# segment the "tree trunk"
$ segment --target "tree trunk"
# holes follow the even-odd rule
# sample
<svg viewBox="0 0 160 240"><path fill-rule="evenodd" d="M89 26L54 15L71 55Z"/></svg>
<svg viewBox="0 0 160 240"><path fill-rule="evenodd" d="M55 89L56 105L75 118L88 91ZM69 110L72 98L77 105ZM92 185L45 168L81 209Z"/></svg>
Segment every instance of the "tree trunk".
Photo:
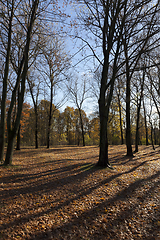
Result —
<svg viewBox="0 0 160 240"><path fill-rule="evenodd" d="M108 86L107 82L109 63L109 49L105 50L103 45L104 59L104 61L102 74L100 92L99 104L100 124L100 149L99 160L97 164L98 166L105 167L110 167L108 156L108 128L107 130L108 125L109 111L113 95L113 91L114 87L115 79L117 72L117 61L119 53L120 45L120 36L117 43L117 47L114 60L113 67L113 71L112 76L110 80L110 84ZM107 98L106 100L106 92L107 88L109 91Z"/></svg>
<svg viewBox="0 0 160 240"><path fill-rule="evenodd" d="M20 139L21 141L20 135L20 131L21 125L19 125L17 136L17 143L16 150L20 150L20 141L21 143Z"/></svg>
<svg viewBox="0 0 160 240"><path fill-rule="evenodd" d="M53 110L52 112L53 105L52 107L53 97L53 79L51 79L51 89L50 104L49 117L48 121L48 125L47 138L47 148L51 147L50 146L50 136L51 126L52 118L52 114Z"/></svg>
<svg viewBox="0 0 160 240"><path fill-rule="evenodd" d="M82 117L81 110L82 109L78 108L79 112L80 120L82 135L82 138L83 146L85 146L85 141L84 134L83 121Z"/></svg>
<svg viewBox="0 0 160 240"><path fill-rule="evenodd" d="M103 167L107 167L109 165L108 152L108 144L107 127L107 118L105 116L105 111L103 111L101 107L99 107L100 111L100 147L99 160L97 164L97 165Z"/></svg>
<svg viewBox="0 0 160 240"><path fill-rule="evenodd" d="M16 136L16 134L12 131L11 131L7 134L9 135L8 138L8 142L6 156L4 164L5 166L7 165L11 165L12 163L12 159L13 155L14 147Z"/></svg>
<svg viewBox="0 0 160 240"><path fill-rule="evenodd" d="M139 101L137 101L137 113L136 128L136 135L135 148L135 152L138 152L139 135L139 124L140 114L141 104L143 96L144 81L145 79L145 71L143 71L143 78L141 84L141 92Z"/></svg>
<svg viewBox="0 0 160 240"><path fill-rule="evenodd" d="M38 149L38 117L37 108L35 111L35 148Z"/></svg>
<svg viewBox="0 0 160 240"><path fill-rule="evenodd" d="M38 115L37 106L38 104L37 105L38 100L38 96L39 90L37 93L36 100L36 102L34 98L32 86L28 78L27 78L30 91L32 99L34 106L35 120L35 148L38 149Z"/></svg>
<svg viewBox="0 0 160 240"><path fill-rule="evenodd" d="M146 138L146 146L150 145L149 144L148 137L148 129L147 125L146 112L145 107L144 100L143 98L143 103L144 117L145 126Z"/></svg>
<svg viewBox="0 0 160 240"><path fill-rule="evenodd" d="M104 59L104 62L102 74L100 91L99 106L100 124L100 145L99 160L97 164L98 166L102 167L106 167L109 165L108 152L108 147L107 124L108 120L107 116L106 105L105 107L106 101L105 97L106 91L106 83L108 72L108 63L107 59L108 58Z"/></svg>
<svg viewBox="0 0 160 240"><path fill-rule="evenodd" d="M135 146L135 152L138 152L138 148L139 138L139 125L140 111L140 104L138 104L137 108L137 112L136 127L136 131Z"/></svg>
<svg viewBox="0 0 160 240"><path fill-rule="evenodd" d="M153 149L154 151L155 149L153 137L153 127L151 122L151 141Z"/></svg>
<svg viewBox="0 0 160 240"><path fill-rule="evenodd" d="M6 113L6 107L7 89L8 81L9 65L10 57L11 47L11 43L12 25L13 16L14 6L14 0L12 3L11 15L9 20L8 37L7 50L5 66L4 72L3 85L2 95L1 106L0 124L0 161L3 161L4 152L5 142L5 137Z"/></svg>
<svg viewBox="0 0 160 240"><path fill-rule="evenodd" d="M12 93L12 96L10 106L8 113L7 121L8 139L8 145L6 154L6 158L4 164L5 165L10 165L12 162L12 158L13 154L14 146L15 139L17 134L20 123L20 121L22 110L24 97L25 87L25 82L28 69L28 59L30 43L32 30L34 23L35 19L35 15L38 7L39 1L37 0L35 0L33 4L32 13L30 21L30 26L29 24L27 35L27 39L24 52L22 61L18 71L19 73L17 77L17 80L16 85ZM11 126L11 117L13 108L16 98L16 92L19 86L19 79L21 76L21 88L20 99L18 108L17 113L16 120L15 120L13 128ZM22 74L21 72L22 66L23 68ZM24 68L23 65L23 61L24 63Z"/></svg>
<svg viewBox="0 0 160 240"><path fill-rule="evenodd" d="M125 144L124 143L123 135L123 131L122 118L121 106L119 94L118 92L118 102L119 112L120 120L119 118L120 123L120 127L121 137L121 145Z"/></svg>
<svg viewBox="0 0 160 240"><path fill-rule="evenodd" d="M21 115L22 111L23 103L25 88L25 80L27 72L28 66L28 58L27 58L25 63L22 75L21 87L20 100L20 101L17 112L16 120L15 120L13 128L11 128L11 115L8 114L7 122L8 138L8 145L6 154L6 158L4 164L5 165L10 165L12 163L12 159L14 147L14 145L17 133L19 128Z"/></svg>
<svg viewBox="0 0 160 240"><path fill-rule="evenodd" d="M127 152L127 156L133 156L132 150L131 139L131 131L130 116L130 88L128 85L127 89L126 98L126 140Z"/></svg>
<svg viewBox="0 0 160 240"><path fill-rule="evenodd" d="M128 54L127 50L126 39L124 41L124 48L126 63L126 140L127 152L127 156L133 156L131 141L131 132L130 115L130 97L131 93L130 86L130 79L131 81L129 74L129 69Z"/></svg>
<svg viewBox="0 0 160 240"><path fill-rule="evenodd" d="M21 127L19 123L19 126L17 136L17 145L16 150L20 150L20 127ZM20 90L18 87L18 107L19 109L20 101Z"/></svg>
<svg viewBox="0 0 160 240"><path fill-rule="evenodd" d="M153 130L154 134L154 142L156 146L157 144L157 137L156 130L155 126Z"/></svg>

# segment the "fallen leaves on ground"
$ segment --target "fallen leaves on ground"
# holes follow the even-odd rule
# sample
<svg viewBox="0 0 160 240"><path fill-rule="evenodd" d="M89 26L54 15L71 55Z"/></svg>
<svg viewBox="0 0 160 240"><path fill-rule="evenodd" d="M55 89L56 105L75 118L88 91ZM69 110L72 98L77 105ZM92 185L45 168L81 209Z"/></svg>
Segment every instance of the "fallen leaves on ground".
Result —
<svg viewBox="0 0 160 240"><path fill-rule="evenodd" d="M159 183L160 147L157 146L154 152L150 146L140 146L140 150L132 158L125 155L126 150L125 146L109 146L109 158L114 170L94 167L98 160L99 147L60 147L48 149L42 148L37 149L29 148L24 148L14 153L13 162L13 166L9 167L0 166L0 239L4 240L17 239L35 240L46 239L63 240L72 239L77 240L82 239L91 240L119 240L123 239L134 240L160 240L159 230L160 226L159 209Z"/></svg>

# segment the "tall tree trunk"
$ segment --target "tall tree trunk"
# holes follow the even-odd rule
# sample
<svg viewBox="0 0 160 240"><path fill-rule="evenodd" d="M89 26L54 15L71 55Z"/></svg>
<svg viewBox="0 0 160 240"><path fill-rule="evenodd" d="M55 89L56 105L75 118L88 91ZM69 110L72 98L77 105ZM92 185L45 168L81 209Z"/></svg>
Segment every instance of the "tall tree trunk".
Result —
<svg viewBox="0 0 160 240"><path fill-rule="evenodd" d="M17 143L16 150L20 150L20 139L21 141L20 136L20 129L21 125L19 123L19 126L17 136ZM20 99L20 90L18 87L18 109L19 107L20 101L19 103Z"/></svg>
<svg viewBox="0 0 160 240"><path fill-rule="evenodd" d="M37 111L38 106L37 108L38 102L38 98L39 90L38 90L36 98L36 101L34 98L33 92L32 85L29 80L27 76L27 79L31 95L34 106L35 120L35 148L38 149L38 109Z"/></svg>
<svg viewBox="0 0 160 240"><path fill-rule="evenodd" d="M109 165L108 152L108 144L107 127L107 123L108 121L106 107L106 101L105 97L106 91L106 83L108 72L108 66L107 55L105 59L104 58L104 63L103 68L101 80L100 95L99 102L99 106L100 124L100 145L99 160L97 164L97 165L102 167L106 167ZM107 54L109 54L108 51Z"/></svg>
<svg viewBox="0 0 160 240"><path fill-rule="evenodd" d="M118 104L119 112L120 120L119 118L120 123L120 127L121 137L121 145L123 145L124 144L123 131L122 116L121 106L119 92L118 94Z"/></svg>
<svg viewBox="0 0 160 240"><path fill-rule="evenodd" d="M107 118L105 117L105 113L106 111L105 106L103 106L99 104L100 120L100 147L99 160L97 164L99 166L103 167L107 167L109 165L108 152L108 144L107 127Z"/></svg>
<svg viewBox="0 0 160 240"><path fill-rule="evenodd" d="M110 166L108 156L108 125L109 111L113 95L113 93L115 78L117 71L117 61L119 49L119 44L121 43L118 43L117 47L116 56L114 60L114 66L113 73L112 77L110 81L110 89L106 100L105 94L106 90L106 85L105 83L106 79L104 79L106 75L106 70L105 65L104 63L103 69L101 82L100 95L99 104L100 122L100 149L99 160L97 164L98 166L105 167Z"/></svg>
<svg viewBox="0 0 160 240"><path fill-rule="evenodd" d="M85 141L84 134L83 121L82 117L81 110L82 109L78 108L79 112L80 120L81 129L82 133L82 138L83 146L85 146Z"/></svg>
<svg viewBox="0 0 160 240"><path fill-rule="evenodd" d="M132 150L131 139L131 131L130 116L130 95L129 91L130 93L129 87L130 89L129 85L127 88L126 97L126 140L127 152L127 156L133 156Z"/></svg>
<svg viewBox="0 0 160 240"><path fill-rule="evenodd" d="M23 103L25 88L25 82L28 66L28 56L26 56L26 60L24 65L23 74L22 72L21 88L20 99L20 103L18 107L16 119L13 125L13 128L11 128L11 119L8 114L7 122L8 138L8 144L7 149L6 156L5 160L4 165L8 165L12 164L12 159L14 147L16 136L17 135L20 123L20 120L22 111Z"/></svg>
<svg viewBox="0 0 160 240"><path fill-rule="evenodd" d="M3 161L4 152L5 140L6 115L6 107L7 89L8 82L9 66L10 59L11 45L11 40L12 28L12 24L14 8L14 0L12 1L12 5L11 14L9 20L8 37L7 50L5 66L4 72L3 85L2 95L1 106L0 124L0 161Z"/></svg>
<svg viewBox="0 0 160 240"><path fill-rule="evenodd" d="M147 125L146 112L145 108L144 97L143 99L143 103L144 117L145 128L146 136L146 146L150 145L149 144L148 137L148 129Z"/></svg>
<svg viewBox="0 0 160 240"><path fill-rule="evenodd" d="M12 163L12 159L13 155L14 147L16 136L16 134L14 132L10 131L8 133L8 142L6 156L5 160L4 165L11 165Z"/></svg>
<svg viewBox="0 0 160 240"><path fill-rule="evenodd" d="M154 151L155 149L153 136L153 127L151 122L150 121L151 127L151 140L152 146Z"/></svg>
<svg viewBox="0 0 160 240"><path fill-rule="evenodd" d="M8 165L12 164L12 159L14 147L15 140L18 130L19 127L22 110L24 97L25 87L25 83L28 67L28 59L30 43L32 31L35 19L35 17L39 2L40 1L36 0L33 3L32 13L31 15L30 24L28 28L26 45L20 67L19 67L16 85L12 93L12 96L10 106L8 113L7 121L8 139L8 143L5 161L4 164L4 165ZM21 76L21 86L20 101L15 122L13 127L11 127L11 116L13 108L16 98L16 92L19 86L19 80ZM21 75L21 72L22 66L23 68L23 71ZM24 63L24 67L23 67L23 63Z"/></svg>
<svg viewBox="0 0 160 240"><path fill-rule="evenodd" d="M130 83L131 79L129 73L129 67L128 56L127 47L126 38L124 41L124 48L126 63L126 140L127 152L127 156L133 156L131 141L131 131L130 114L130 102L131 94Z"/></svg>
<svg viewBox="0 0 160 240"><path fill-rule="evenodd" d="M138 152L139 136L139 126L140 112L140 102L139 102L137 107L137 111L136 126L136 130L135 145L135 152Z"/></svg>
<svg viewBox="0 0 160 240"><path fill-rule="evenodd" d="M35 148L38 149L38 114L37 107L36 105L35 112Z"/></svg>
<svg viewBox="0 0 160 240"><path fill-rule="evenodd" d="M100 149L99 160L97 164L99 166L103 167L110 166L108 156L108 128L107 130L108 124L109 112L112 99L115 80L117 72L117 62L119 54L119 52L121 44L122 32L124 28L125 17L126 9L126 5L127 1L125 1L124 6L124 15L122 18L118 39L116 39L117 44L114 59L112 76L109 82L110 83L107 83L108 79L109 61L110 57L110 52L113 46L113 41L114 37L116 14L114 20L112 23L112 27L111 32L108 33L108 16L107 12L104 20L103 33L103 48L104 60L102 73L100 91L99 103L100 125ZM106 100L106 91L109 90L109 91L108 95ZM121 8L117 8L117 14L120 9ZM108 35L107 40L107 44L106 41L106 34ZM107 50L106 48L107 45Z"/></svg>
<svg viewBox="0 0 160 240"><path fill-rule="evenodd" d="M47 148L51 147L50 146L50 136L51 126L52 118L52 114L53 110L52 112L53 105L52 107L53 97L53 79L51 79L51 89L50 104L49 117L48 121L48 125L47 138Z"/></svg>
<svg viewBox="0 0 160 240"><path fill-rule="evenodd" d="M143 96L144 81L145 79L145 71L143 71L143 78L141 84L141 92L139 101L137 101L137 112L136 127L136 135L135 148L135 152L138 152L139 135L139 124L140 114L141 104Z"/></svg>
<svg viewBox="0 0 160 240"><path fill-rule="evenodd" d="M156 130L155 126L153 130L154 134L154 140L156 146L157 144L157 137Z"/></svg>
<svg viewBox="0 0 160 240"><path fill-rule="evenodd" d="M19 125L17 136L17 143L16 150L20 150L20 144L21 140L20 135L20 131L21 125Z"/></svg>

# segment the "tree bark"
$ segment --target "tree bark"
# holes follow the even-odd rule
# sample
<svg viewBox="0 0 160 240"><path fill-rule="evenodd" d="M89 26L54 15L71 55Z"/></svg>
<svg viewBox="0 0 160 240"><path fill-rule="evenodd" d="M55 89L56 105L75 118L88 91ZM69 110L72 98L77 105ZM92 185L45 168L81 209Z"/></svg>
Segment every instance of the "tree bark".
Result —
<svg viewBox="0 0 160 240"><path fill-rule="evenodd" d="M106 82L108 73L108 69L109 65L107 60L108 60L109 53L107 52L106 51L104 62L102 74L101 81L100 92L99 105L100 123L100 145L99 160L97 164L97 165L102 167L106 167L109 165L108 152L108 148L107 123L108 121L106 108L105 104L106 104L105 98L106 88Z"/></svg>
<svg viewBox="0 0 160 240"><path fill-rule="evenodd" d="M155 150L154 142L153 135L153 128L152 123L150 123L151 125L151 141L153 150Z"/></svg>
<svg viewBox="0 0 160 240"><path fill-rule="evenodd" d="M37 102L38 104L38 99L39 89L37 92L36 101L34 98L33 92L32 85L29 80L28 78L27 78L30 91L34 107L35 119L35 148L38 149L38 113L37 106L38 108L37 104L38 106Z"/></svg>
<svg viewBox="0 0 160 240"><path fill-rule="evenodd" d="M144 81L145 79L145 71L143 71L143 78L141 84L141 91L140 98L138 102L137 111L136 128L136 135L135 148L135 152L138 152L139 135L139 124L140 114L141 104L143 96Z"/></svg>
<svg viewBox="0 0 160 240"><path fill-rule="evenodd" d="M119 118L120 123L120 127L121 137L121 145L125 144L124 143L123 132L122 117L121 105L120 101L119 92L118 94L118 104L119 112L120 120Z"/></svg>
<svg viewBox="0 0 160 240"><path fill-rule="evenodd" d="M3 161L4 152L5 140L6 115L6 107L7 89L8 82L9 66L10 58L11 46L11 42L12 28L12 24L14 8L14 0L12 2L12 6L11 13L9 21L8 36L7 50L5 66L3 82L2 98L1 103L1 107L0 124L0 161Z"/></svg>
<svg viewBox="0 0 160 240"><path fill-rule="evenodd" d="M38 116L37 107L36 105L35 112L35 148L38 149Z"/></svg>
<svg viewBox="0 0 160 240"><path fill-rule="evenodd" d="M21 125L19 125L17 136L17 143L16 150L20 150L20 145L21 141L20 134L20 129Z"/></svg>
<svg viewBox="0 0 160 240"><path fill-rule="evenodd" d="M12 95L10 107L8 113L7 121L8 139L8 143L5 161L4 164L4 165L8 165L12 164L12 159L14 147L15 140L18 130L19 127L22 110L24 97L25 87L25 82L28 69L28 59L30 43L32 31L35 19L35 17L39 2L38 0L35 0L33 4L32 13L31 15L30 24L28 28L26 43L24 52L20 67L19 68L16 85L12 93ZM15 102L16 98L16 91L19 86L19 80L21 76L21 89L19 105L18 107L16 119L12 128L11 126L11 117L13 106ZM21 70L23 66L23 70L21 75ZM24 68L23 65L23 61L24 63Z"/></svg>
<svg viewBox="0 0 160 240"><path fill-rule="evenodd" d="M83 121L82 117L81 110L82 109L78 108L79 112L80 120L81 129L82 133L82 138L83 146L85 146L85 141L84 134Z"/></svg>
<svg viewBox="0 0 160 240"><path fill-rule="evenodd" d="M126 37L125 35L124 44L124 50L126 62L126 140L127 152L127 156L133 156L131 141L131 131L130 114L130 101L131 95L130 82L131 80L129 74L129 68L128 55L127 48Z"/></svg>
<svg viewBox="0 0 160 240"><path fill-rule="evenodd" d="M50 107L48 120L48 124L47 139L47 148L51 147L50 146L50 136L51 126L52 118L52 114L53 110L52 112L53 105L52 107L53 97L53 79L51 79L51 90L50 103Z"/></svg>
<svg viewBox="0 0 160 240"><path fill-rule="evenodd" d="M17 143L16 150L20 150L20 139L21 141L20 136L20 129L21 125L19 123L19 126L17 136ZM18 87L18 107L19 109L20 99L20 90Z"/></svg>
<svg viewBox="0 0 160 240"><path fill-rule="evenodd" d="M23 71L22 76L21 86L20 101L18 108L17 113L16 119L14 123L13 130L11 127L11 118L8 117L7 120L8 139L8 144L7 149L6 156L5 160L4 165L11 165L12 163L12 159L14 147L14 145L17 133L19 128L21 115L22 111L23 103L25 88L25 81L28 68L28 56L26 56L26 60L25 62ZM27 55L29 54L27 53L26 53Z"/></svg>
<svg viewBox="0 0 160 240"><path fill-rule="evenodd" d="M146 112L145 107L144 100L143 98L143 103L144 117L145 128L146 136L146 146L150 145L149 144L148 137L148 129L147 125Z"/></svg>

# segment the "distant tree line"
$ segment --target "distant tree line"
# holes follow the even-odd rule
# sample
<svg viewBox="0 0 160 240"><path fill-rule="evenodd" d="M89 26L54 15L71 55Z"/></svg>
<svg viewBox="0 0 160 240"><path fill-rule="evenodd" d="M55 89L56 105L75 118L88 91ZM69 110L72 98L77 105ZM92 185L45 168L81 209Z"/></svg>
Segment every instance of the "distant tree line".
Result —
<svg viewBox="0 0 160 240"><path fill-rule="evenodd" d="M52 118L50 136L50 146L54 147L58 145L74 145L83 146L83 136L85 140L85 145L99 145L100 135L99 133L100 125L99 115L96 113L92 113L88 117L84 110L81 110L82 121L83 127L83 135L82 132L80 117L79 112L77 108L75 109L72 107L67 106L63 112L59 111L53 104L52 109ZM34 108L28 104L24 103L22 113L22 117L20 123L20 134L21 135L17 134L17 138L16 145L17 149L20 149L19 139L22 146L34 146L36 149L40 146L47 146L48 136L48 118L50 106L50 102L46 100L41 100L37 107L38 121L37 123L38 125L36 130L35 124L36 120ZM125 113L123 109L121 109L121 120L120 117L120 111L118 101L115 97L113 102L112 102L110 115L108 129L108 139L110 145L126 144L125 130ZM156 145L160 144L158 121L157 115L152 121L154 123L151 125L148 118L146 127L145 122L145 116L141 108L141 112L139 118L139 136L138 145ZM136 144L136 121L137 121L135 112L137 107L133 106L131 113L131 136L132 134L131 143L132 145ZM120 120L122 121L122 125L120 124ZM14 121L14 115L12 120Z"/></svg>

